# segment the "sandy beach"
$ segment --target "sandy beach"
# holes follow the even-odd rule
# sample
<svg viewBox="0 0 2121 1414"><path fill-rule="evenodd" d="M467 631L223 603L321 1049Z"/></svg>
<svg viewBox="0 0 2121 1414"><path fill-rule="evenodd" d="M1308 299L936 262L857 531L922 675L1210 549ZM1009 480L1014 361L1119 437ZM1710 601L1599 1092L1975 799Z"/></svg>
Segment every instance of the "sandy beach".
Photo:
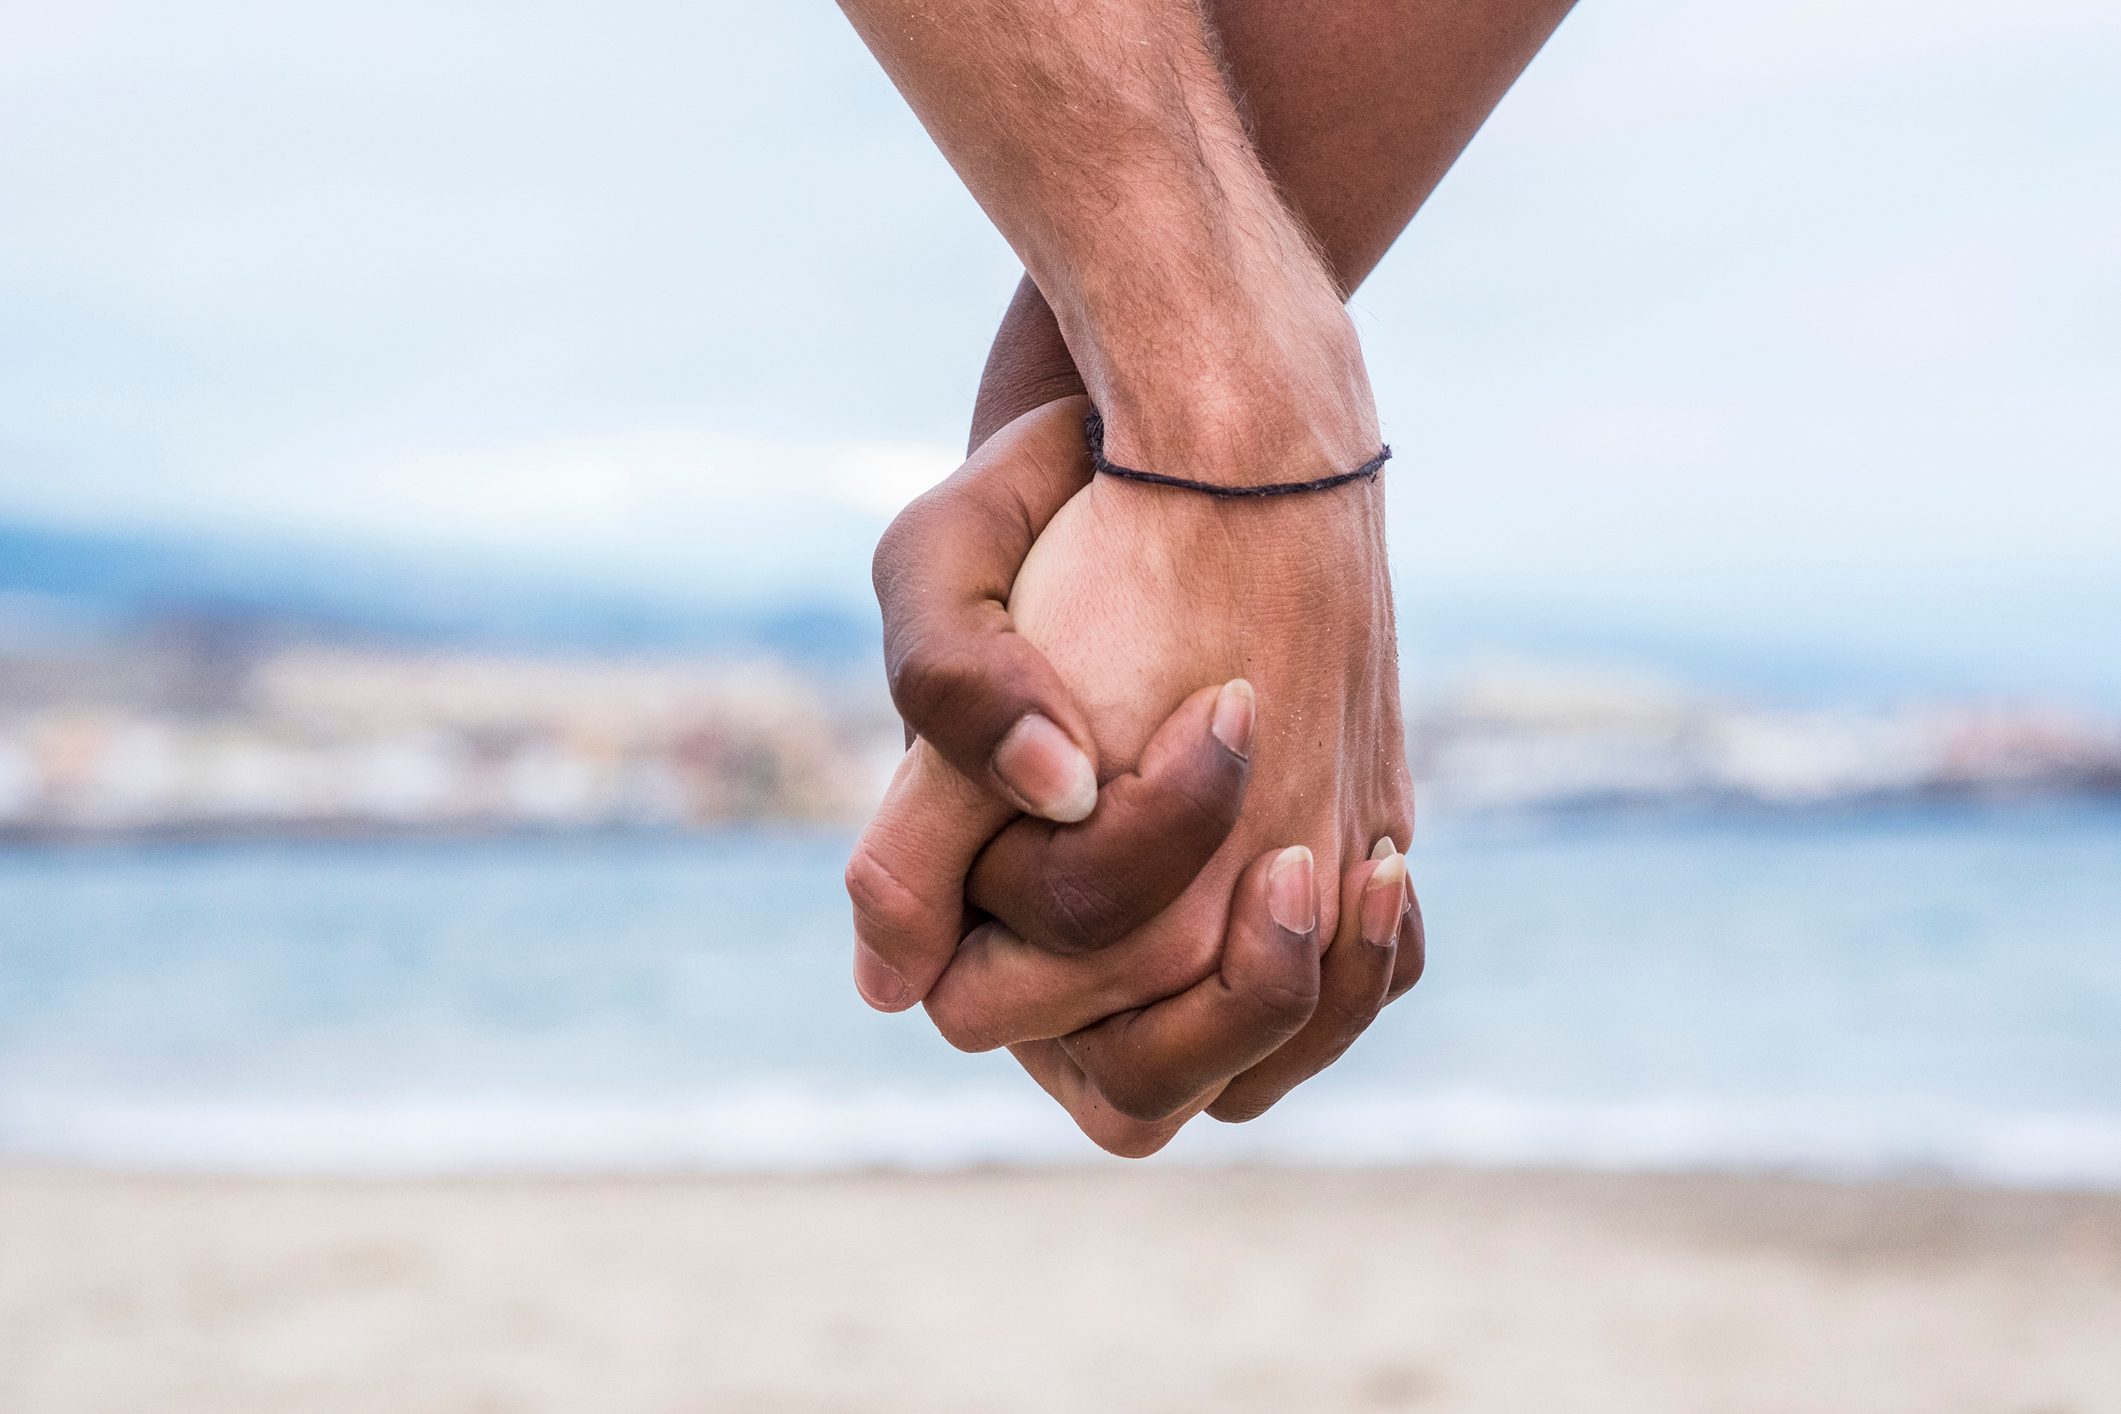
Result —
<svg viewBox="0 0 2121 1414"><path fill-rule="evenodd" d="M0 1172L0 1409L36 1414L275 1411L1321 1411L1354 1410L2098 1414L2121 1406L2121 1197L1740 1179L1422 1170L1356 1173L1146 1169L781 1178L357 1180L142 1177L26 1168Z"/></svg>

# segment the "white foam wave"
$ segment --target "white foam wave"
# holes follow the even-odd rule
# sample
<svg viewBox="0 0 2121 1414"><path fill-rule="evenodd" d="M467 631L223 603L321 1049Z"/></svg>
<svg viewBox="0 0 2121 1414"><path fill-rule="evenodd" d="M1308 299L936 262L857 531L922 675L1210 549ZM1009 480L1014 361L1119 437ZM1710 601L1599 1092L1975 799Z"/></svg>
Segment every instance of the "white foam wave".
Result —
<svg viewBox="0 0 2121 1414"><path fill-rule="evenodd" d="M1043 1096L1003 1086L848 1090L775 1082L701 1094L607 1097L493 1091L321 1099L151 1096L53 1092L0 1094L0 1159L184 1171L362 1174L816 1171L885 1167L931 1170L983 1165L1093 1162L1100 1157ZM1999 1185L2121 1188L2121 1115L2105 1113L1980 1114L1917 1106L1864 1109L1674 1097L1598 1103L1565 1102L1462 1088L1415 1093L1302 1097L1253 1126L1192 1125L1169 1152L1175 1162L1367 1166L1435 1162L1480 1166L1793 1172L1831 1177L1926 1175Z"/></svg>

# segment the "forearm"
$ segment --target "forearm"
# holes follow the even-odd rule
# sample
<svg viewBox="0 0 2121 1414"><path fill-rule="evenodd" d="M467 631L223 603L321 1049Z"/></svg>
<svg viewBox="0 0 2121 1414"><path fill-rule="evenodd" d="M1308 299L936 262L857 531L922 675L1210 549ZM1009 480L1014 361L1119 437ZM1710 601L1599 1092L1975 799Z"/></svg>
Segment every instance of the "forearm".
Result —
<svg viewBox="0 0 2121 1414"><path fill-rule="evenodd" d="M1246 109L1258 157L1312 237L1340 291L1351 292L1366 277L1435 188L1502 97L1568 12L1573 0L1354 0L1322 11L1274 0L1208 0L1210 20L1230 77ZM1084 389L1065 340L1037 285L1027 276L1008 308L983 375L972 427L973 446L1031 406Z"/></svg>
<svg viewBox="0 0 2121 1414"><path fill-rule="evenodd" d="M1357 347L1333 281L1254 152L1193 0L961 0L945 9L931 0L842 0L843 7L1037 283L1085 387L1104 414L1114 458L1217 479L1276 479L1315 474L1375 449L1375 424Z"/></svg>

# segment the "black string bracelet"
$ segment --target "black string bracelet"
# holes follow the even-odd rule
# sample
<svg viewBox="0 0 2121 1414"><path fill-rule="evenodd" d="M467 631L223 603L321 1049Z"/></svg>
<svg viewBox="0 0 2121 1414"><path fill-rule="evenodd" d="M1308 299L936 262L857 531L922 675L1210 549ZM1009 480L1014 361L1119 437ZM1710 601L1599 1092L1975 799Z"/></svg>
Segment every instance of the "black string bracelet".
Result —
<svg viewBox="0 0 2121 1414"><path fill-rule="evenodd" d="M1104 431L1101 415L1093 409L1084 419L1084 428L1094 472L1121 479L1186 490L1223 498L1256 498L1324 491L1354 482L1374 479L1392 455L1390 446L1381 446L1377 454L1354 470L1306 481L1233 486L1178 477L1126 467L1107 460L1102 442Z"/></svg>

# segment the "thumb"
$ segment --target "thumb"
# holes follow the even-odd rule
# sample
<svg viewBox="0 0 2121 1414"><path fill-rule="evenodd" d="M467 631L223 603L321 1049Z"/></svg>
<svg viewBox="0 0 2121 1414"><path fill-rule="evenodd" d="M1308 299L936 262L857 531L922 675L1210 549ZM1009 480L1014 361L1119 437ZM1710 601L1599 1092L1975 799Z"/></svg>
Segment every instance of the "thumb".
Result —
<svg viewBox="0 0 2121 1414"><path fill-rule="evenodd" d="M1024 813L1067 824L1087 818L1098 796L1095 747L1083 713L1044 655L1016 631L1005 606L1016 576L1039 533L1091 476L1081 425L1084 399L1065 399L1027 413L991 437L957 473L906 508L881 538L872 573L883 618L886 668L894 702L912 732L930 742L960 772Z"/></svg>

